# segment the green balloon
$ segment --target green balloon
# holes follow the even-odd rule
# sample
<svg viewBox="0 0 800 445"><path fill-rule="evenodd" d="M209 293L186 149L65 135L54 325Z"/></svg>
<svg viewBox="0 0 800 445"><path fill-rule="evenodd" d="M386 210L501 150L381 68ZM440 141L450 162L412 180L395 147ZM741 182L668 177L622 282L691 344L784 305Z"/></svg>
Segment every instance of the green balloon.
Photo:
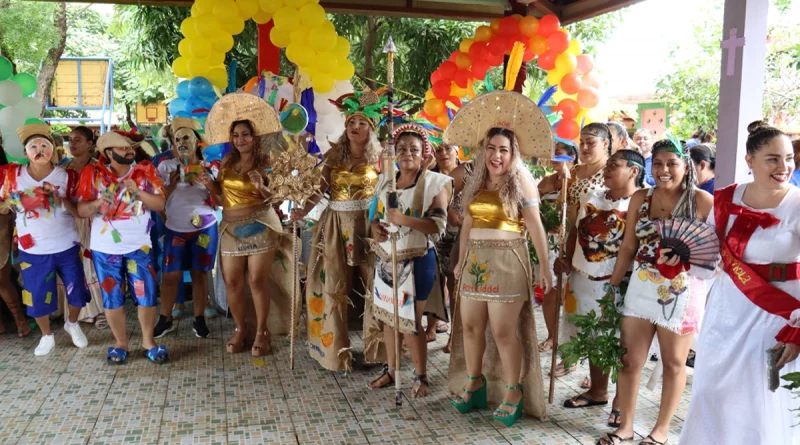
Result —
<svg viewBox="0 0 800 445"><path fill-rule="evenodd" d="M15 163L23 165L27 165L29 162L28 158L24 157L20 158L17 158L7 153L6 154L7 158L10 163Z"/></svg>
<svg viewBox="0 0 800 445"><path fill-rule="evenodd" d="M10 78L13 73L13 67L12 63L8 59L4 57L0 57L0 81L6 80Z"/></svg>
<svg viewBox="0 0 800 445"><path fill-rule="evenodd" d="M44 120L37 118L29 118L25 120L25 125L32 124L47 124Z"/></svg>
<svg viewBox="0 0 800 445"><path fill-rule="evenodd" d="M27 73L20 73L10 78L21 87L23 97L29 96L36 91L37 82L35 77Z"/></svg>

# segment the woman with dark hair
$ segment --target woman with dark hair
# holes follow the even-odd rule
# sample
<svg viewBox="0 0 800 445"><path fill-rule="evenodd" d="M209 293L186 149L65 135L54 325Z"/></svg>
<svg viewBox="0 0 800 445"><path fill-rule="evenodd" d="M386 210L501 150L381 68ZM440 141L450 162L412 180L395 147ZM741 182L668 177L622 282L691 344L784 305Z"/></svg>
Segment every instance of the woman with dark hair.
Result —
<svg viewBox="0 0 800 445"><path fill-rule="evenodd" d="M375 197L376 205L374 214L370 216L377 255L372 298L376 319L383 323L383 341L386 346L388 365L379 376L368 384L373 390L394 384L396 359L392 272L393 243L390 239L390 232L396 232L397 290L404 301L399 305L400 339L405 341L410 351L414 367L412 398L426 397L430 391L430 383L427 374L427 354L426 335L420 323L425 312L445 318L441 296L440 279L436 262L435 239L443 235L446 227L446 213L452 192L452 177L426 170L423 164L424 153L430 151L430 144L424 129L414 124L404 124L397 128L392 136L395 140L398 169L396 177L396 189L401 192L397 198L398 207L393 207L388 197L392 179L384 173L379 177Z"/></svg>
<svg viewBox="0 0 800 445"><path fill-rule="evenodd" d="M602 310L599 301L605 296L607 285L613 271L626 227L626 219L631 197L637 190L644 187L644 158L637 152L623 148L610 157L604 170L604 179L607 190L592 191L582 200L577 222L570 232L567 242L565 260L556 261L555 273L570 273L565 308L566 322L565 326L566 336L574 341L579 329L569 320L572 315L586 316L591 310L599 314ZM591 384L589 390L564 402L565 408L581 408L608 404L608 375L603 368L594 365L590 358L590 374ZM609 426L619 427L621 415L615 403L608 421Z"/></svg>
<svg viewBox="0 0 800 445"><path fill-rule="evenodd" d="M705 143L690 147L690 155L692 159L696 174L697 185L700 189L712 194L714 193L715 169L715 156L712 151Z"/></svg>
<svg viewBox="0 0 800 445"><path fill-rule="evenodd" d="M628 149L630 144L628 133L626 127L622 123L615 121L609 121L607 124L608 128L611 130L613 138L612 147L612 154L619 150Z"/></svg>
<svg viewBox="0 0 800 445"><path fill-rule="evenodd" d="M664 367L664 380L657 422L642 444L658 445L666 442L670 424L684 389L686 381L685 364L694 335L698 330L704 306L706 289L703 279L711 278L705 269L693 267L670 278L661 274L662 266L668 262L668 249L659 249L660 238L654 226L654 220L680 218L705 221L710 213L713 200L711 195L695 187L695 172L689 152L678 142L671 139L656 142L653 147L652 173L656 183L656 187L637 191L631 199L628 209L625 233L610 280L611 289L617 294L633 264L633 273L624 298L621 343L626 352L622 359L623 367L619 374L617 398L619 409L623 414L619 428L598 441L600 445L616 444L632 439L635 409L642 372L654 335L659 339L660 357Z"/></svg>
<svg viewBox="0 0 800 445"><path fill-rule="evenodd" d="M680 443L685 445L720 443L791 445L797 443L796 412L800 404L794 392L781 388L778 375L800 371L797 359L800 348L800 191L788 183L795 168L794 155L789 138L781 131L765 124L751 129L747 140L745 161L752 170L753 182L732 185L716 191L712 217L721 245L722 271L712 287L700 337L695 365L691 402L683 426Z"/></svg>
<svg viewBox="0 0 800 445"><path fill-rule="evenodd" d="M20 303L21 299L16 286L12 283L11 276L12 266L10 262L13 227L13 218L7 214L0 214L0 296L7 306L13 317L17 328L17 336L21 338L29 335L32 331L26 319ZM0 184L4 184L9 166L5 151L2 146L2 135L0 135ZM5 328L4 324L0 319L0 334L5 333Z"/></svg>

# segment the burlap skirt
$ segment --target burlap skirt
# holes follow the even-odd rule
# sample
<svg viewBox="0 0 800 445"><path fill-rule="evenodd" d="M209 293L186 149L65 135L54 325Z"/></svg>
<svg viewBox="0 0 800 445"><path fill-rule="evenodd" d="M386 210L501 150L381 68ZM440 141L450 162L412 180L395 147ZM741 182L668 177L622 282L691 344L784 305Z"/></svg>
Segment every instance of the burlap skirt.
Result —
<svg viewBox="0 0 800 445"><path fill-rule="evenodd" d="M269 206L245 216L233 218L223 216L220 228L220 246L219 251L222 256L247 256L260 254L278 248L282 232L280 220L274 210Z"/></svg>
<svg viewBox="0 0 800 445"><path fill-rule="evenodd" d="M531 293L531 271L526 240L503 241L468 240L466 264L456 291L456 305L453 316L452 331L453 347L450 355L449 374L449 391L455 395L461 395L463 386L467 381L467 377L463 332L459 310L460 300L465 293L461 291L463 284L473 280L467 289L471 291L473 287L498 286L497 292L469 292L477 298L467 298L495 303L514 301L524 301L518 324L517 333L522 345L522 359L520 381L523 387L523 409L525 414L541 419L546 417L542 371L541 371ZM488 398L490 405L499 406L506 392L503 374L503 365L498 348L492 336L491 328L487 322L485 349L482 370L487 380ZM475 284L475 275L469 272L474 270L483 273L484 283ZM485 273L496 274L503 281L494 281L495 276L485 277ZM486 293L489 297L481 296Z"/></svg>
<svg viewBox="0 0 800 445"><path fill-rule="evenodd" d="M346 371L350 369L353 358L349 336L348 315L354 306L353 301L371 293L374 265L374 255L368 252L365 241L370 235L367 206L360 210L336 210L330 207L325 210L316 226L311 246L312 250L308 264L306 288L306 313L308 324L308 353L326 369L333 371ZM385 360L386 354L381 335L373 329L372 304L370 297L365 299L363 322L364 344L364 360L368 363L381 363Z"/></svg>

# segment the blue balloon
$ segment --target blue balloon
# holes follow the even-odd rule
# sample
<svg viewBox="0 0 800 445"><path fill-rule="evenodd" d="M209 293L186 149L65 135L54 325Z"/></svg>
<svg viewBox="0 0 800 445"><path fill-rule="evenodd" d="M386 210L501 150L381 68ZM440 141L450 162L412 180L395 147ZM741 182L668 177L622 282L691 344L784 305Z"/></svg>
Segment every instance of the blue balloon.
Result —
<svg viewBox="0 0 800 445"><path fill-rule="evenodd" d="M180 111L174 114L173 113L173 118L177 117L186 118L191 118L192 116L191 114L186 112L187 111Z"/></svg>
<svg viewBox="0 0 800 445"><path fill-rule="evenodd" d="M208 110L210 109L204 101L197 97L193 96L186 100L184 111L191 114L195 113L195 110L199 110L203 109Z"/></svg>
<svg viewBox="0 0 800 445"><path fill-rule="evenodd" d="M177 86L177 91L178 97L183 99L187 99L191 96L190 91L190 81L185 80L180 82Z"/></svg>
<svg viewBox="0 0 800 445"><path fill-rule="evenodd" d="M169 103L168 108L170 114L174 116L179 112L185 110L185 103L186 103L185 99L180 98L176 98Z"/></svg>
<svg viewBox="0 0 800 445"><path fill-rule="evenodd" d="M203 151L203 157L206 162L221 161L224 156L230 151L230 143L221 143L223 144L208 145Z"/></svg>
<svg viewBox="0 0 800 445"><path fill-rule="evenodd" d="M206 78L202 77L195 77L190 81L189 88L189 93L194 97L203 97L212 96L215 94L211 83Z"/></svg>

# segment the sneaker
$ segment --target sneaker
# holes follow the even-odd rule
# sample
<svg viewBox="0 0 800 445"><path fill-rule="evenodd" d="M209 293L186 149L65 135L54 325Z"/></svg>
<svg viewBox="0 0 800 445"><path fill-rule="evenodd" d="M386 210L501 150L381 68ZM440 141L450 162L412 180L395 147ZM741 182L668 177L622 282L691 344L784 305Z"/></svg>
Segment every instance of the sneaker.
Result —
<svg viewBox="0 0 800 445"><path fill-rule="evenodd" d="M88 341L83 331L78 323L72 323L68 321L63 325L65 330L71 337L73 343L76 347L80 348L84 348L88 346Z"/></svg>
<svg viewBox="0 0 800 445"><path fill-rule="evenodd" d="M55 344L54 335L50 334L51 335L43 335L40 340L39 344L35 350L35 356L42 356L47 355L55 348Z"/></svg>
<svg viewBox="0 0 800 445"><path fill-rule="evenodd" d="M174 325L172 320L167 320L166 316L160 315L157 323L154 329L154 338L160 338L164 336L175 329Z"/></svg>
<svg viewBox="0 0 800 445"><path fill-rule="evenodd" d="M207 338L210 336L210 332L206 324L204 316L196 316L193 325L193 330L195 334L198 338Z"/></svg>

